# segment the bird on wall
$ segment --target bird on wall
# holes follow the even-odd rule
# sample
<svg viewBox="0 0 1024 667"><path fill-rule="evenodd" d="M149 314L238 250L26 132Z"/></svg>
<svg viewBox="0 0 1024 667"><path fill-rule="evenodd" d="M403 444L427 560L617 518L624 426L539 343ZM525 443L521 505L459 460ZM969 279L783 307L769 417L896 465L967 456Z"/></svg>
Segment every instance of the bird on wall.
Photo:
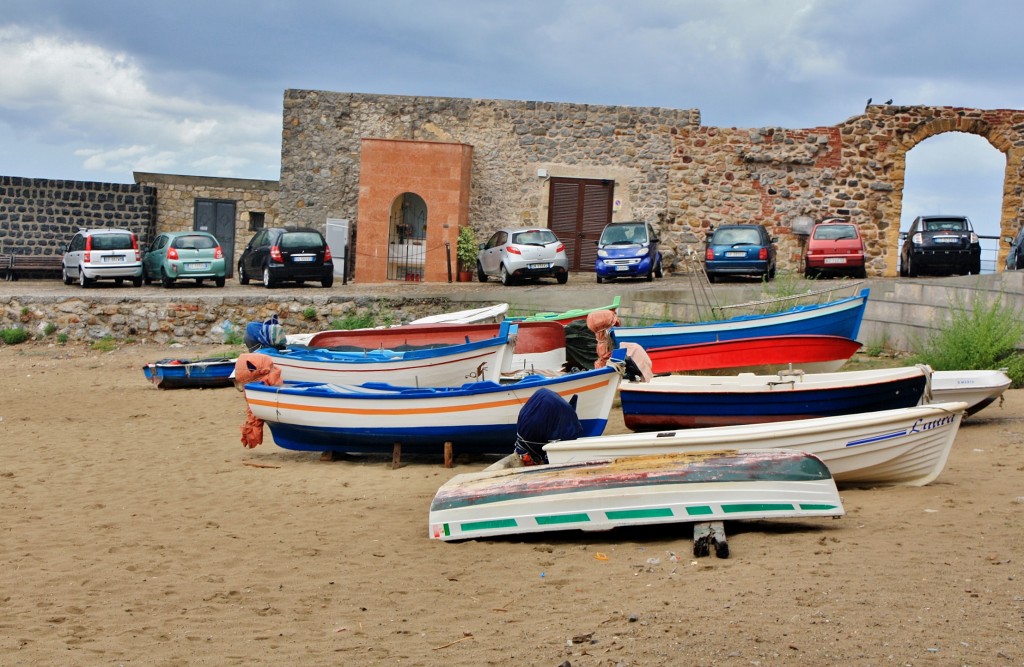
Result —
<svg viewBox="0 0 1024 667"><path fill-rule="evenodd" d="M894 101L890 98L884 103L887 105L891 105L893 102Z"/></svg>
<svg viewBox="0 0 1024 667"><path fill-rule="evenodd" d="M872 101L872 99L870 96L867 100L865 109L866 108L871 105Z"/></svg>

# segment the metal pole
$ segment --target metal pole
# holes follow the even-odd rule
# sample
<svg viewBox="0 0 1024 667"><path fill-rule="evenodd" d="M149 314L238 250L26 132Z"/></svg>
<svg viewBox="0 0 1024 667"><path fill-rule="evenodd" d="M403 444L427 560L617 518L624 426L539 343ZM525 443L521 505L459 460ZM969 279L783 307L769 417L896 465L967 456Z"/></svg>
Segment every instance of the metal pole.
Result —
<svg viewBox="0 0 1024 667"><path fill-rule="evenodd" d="M446 258L448 279L448 283L452 283L452 268L451 263L450 242L446 240L445 242L446 254Z"/></svg>

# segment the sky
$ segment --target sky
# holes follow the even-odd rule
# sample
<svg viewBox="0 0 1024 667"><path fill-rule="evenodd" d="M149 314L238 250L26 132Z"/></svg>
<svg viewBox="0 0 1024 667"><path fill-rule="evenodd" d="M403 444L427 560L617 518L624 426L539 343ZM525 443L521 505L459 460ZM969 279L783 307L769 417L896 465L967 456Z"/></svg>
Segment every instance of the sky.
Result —
<svg viewBox="0 0 1024 667"><path fill-rule="evenodd" d="M999 0L978 4L949 0L515 0L391 0L101 1L3 0L0 15L0 175L131 183L133 171L275 180L279 178L283 94L288 88L360 93L549 101L700 110L704 126L801 128L836 124L863 112L867 98L899 104L1024 109L1024 60L1019 47L1024 2ZM925 141L909 153L901 229L922 212L969 214L981 234L997 235L1005 158L981 137L950 132Z"/></svg>

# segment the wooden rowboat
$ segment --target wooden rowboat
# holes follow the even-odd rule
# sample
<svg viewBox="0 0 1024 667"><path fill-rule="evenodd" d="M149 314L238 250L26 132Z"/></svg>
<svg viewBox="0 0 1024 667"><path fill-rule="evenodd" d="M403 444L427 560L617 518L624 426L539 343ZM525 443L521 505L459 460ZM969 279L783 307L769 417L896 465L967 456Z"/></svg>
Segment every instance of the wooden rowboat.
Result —
<svg viewBox="0 0 1024 667"><path fill-rule="evenodd" d="M212 358L193 360L168 358L143 365L144 378L155 386L162 389L187 388L209 388L233 386L233 377L236 358Z"/></svg>
<svg viewBox="0 0 1024 667"><path fill-rule="evenodd" d="M683 428L696 428L773 422L914 407L926 397L931 368L922 366L831 373L805 374L799 371L782 371L773 375L740 374L732 376L673 375L653 378L651 382L625 382L619 388L625 426L635 431Z"/></svg>
<svg viewBox="0 0 1024 667"><path fill-rule="evenodd" d="M789 450L751 450L629 457L606 461L592 461L458 474L439 488L431 504L428 520L429 537L445 541L573 529L593 531L623 526L742 519L797 517L836 517L845 514L835 484L826 466L813 455Z"/></svg>

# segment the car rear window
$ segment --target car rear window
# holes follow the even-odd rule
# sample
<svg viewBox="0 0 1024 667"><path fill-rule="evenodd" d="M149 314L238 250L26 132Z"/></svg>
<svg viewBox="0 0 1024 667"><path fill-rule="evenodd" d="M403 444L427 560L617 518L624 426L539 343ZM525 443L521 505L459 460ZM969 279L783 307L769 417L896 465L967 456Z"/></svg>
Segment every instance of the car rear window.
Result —
<svg viewBox="0 0 1024 667"><path fill-rule="evenodd" d="M819 240L832 240L853 239L857 239L857 232L853 225L825 225L816 227L812 238Z"/></svg>
<svg viewBox="0 0 1024 667"><path fill-rule="evenodd" d="M745 229L734 228L730 229L721 229L715 232L712 238L712 244L717 245L730 245L745 244L758 245L762 244L762 239L760 234L756 228Z"/></svg>
<svg viewBox="0 0 1024 667"><path fill-rule="evenodd" d="M323 246L324 242L320 235L314 232L292 232L283 234L279 243L280 247L284 249L289 249L302 248L306 249L319 248Z"/></svg>
<svg viewBox="0 0 1024 667"><path fill-rule="evenodd" d="M558 240L554 233L546 229L532 230L519 232L512 235L512 243L524 245L537 244L544 245L557 242Z"/></svg>
<svg viewBox="0 0 1024 667"><path fill-rule="evenodd" d="M962 219L935 219L924 222L923 226L925 231L963 231L965 228L965 221Z"/></svg>
<svg viewBox="0 0 1024 667"><path fill-rule="evenodd" d="M204 235L196 235L192 236L186 236L178 237L172 242L172 247L179 249L193 249L198 250L215 248L217 244L212 238Z"/></svg>
<svg viewBox="0 0 1024 667"><path fill-rule="evenodd" d="M91 237L91 248L95 250L128 250L133 249L133 238L131 234L96 234Z"/></svg>

